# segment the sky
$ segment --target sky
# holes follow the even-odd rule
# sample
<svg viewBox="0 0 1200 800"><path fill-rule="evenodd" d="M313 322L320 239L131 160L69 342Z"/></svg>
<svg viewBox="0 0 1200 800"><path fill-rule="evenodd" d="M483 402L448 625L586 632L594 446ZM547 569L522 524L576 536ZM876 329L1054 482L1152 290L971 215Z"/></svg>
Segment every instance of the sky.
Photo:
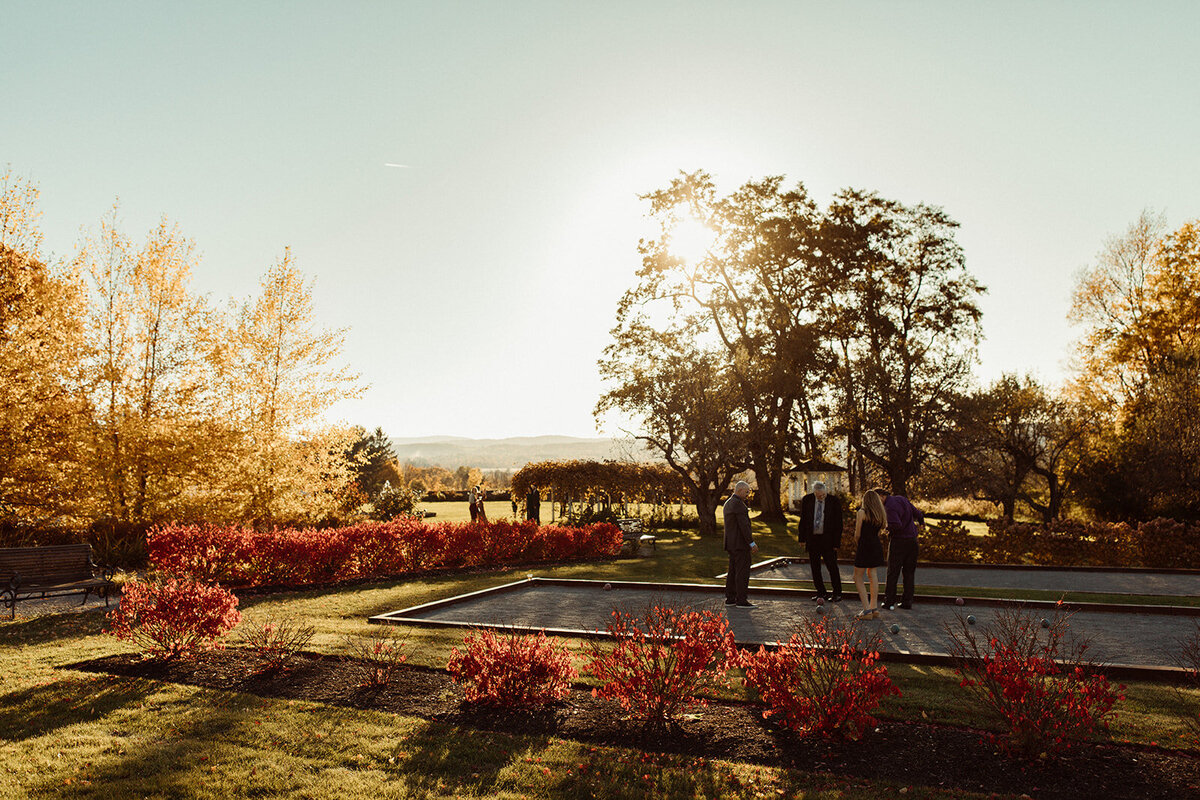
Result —
<svg viewBox="0 0 1200 800"><path fill-rule="evenodd" d="M1077 273L1146 209L1164 212L1171 228L1200 216L1200 61L1193 50L1200 5L1190 2L676 2L450 1L161 3L0 0L0 164L40 186L45 249L65 258L118 198L124 231L138 241L166 214L201 252L192 289L218 301L255 295L261 277L287 246L314 286L315 313L324 328L347 328L344 357L370 387L360 399L340 403L329 416L403 438L439 434L486 438L527 435L597 435L592 409L604 389L595 367L615 322L616 303L639 267L638 238L652 233L640 195L664 187L681 171L709 171L722 193L771 174L802 183L821 206L843 187L871 190L904 203L939 205L958 222L968 268L986 287L978 380L985 384L1005 372L1029 373L1053 385L1066 378L1075 329L1066 320Z"/></svg>

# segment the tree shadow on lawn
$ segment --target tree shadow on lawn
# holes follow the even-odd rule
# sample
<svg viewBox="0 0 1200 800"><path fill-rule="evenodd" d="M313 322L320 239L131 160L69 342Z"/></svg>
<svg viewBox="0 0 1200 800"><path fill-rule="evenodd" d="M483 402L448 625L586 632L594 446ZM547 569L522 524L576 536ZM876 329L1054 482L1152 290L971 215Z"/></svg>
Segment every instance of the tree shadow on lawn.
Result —
<svg viewBox="0 0 1200 800"><path fill-rule="evenodd" d="M234 708L228 709L209 706L207 717L201 721L187 724L186 732L170 728L153 731L150 735L143 731L133 736L123 732L113 732L118 751L82 765L83 771L77 773L78 783L72 796L123 797L181 797L204 796L204 790L196 785L201 764L218 763L222 756L241 756L241 763L245 763L244 745L232 742L233 729L246 725L247 711ZM64 782L61 773L46 776L41 785L29 793L33 796L62 796ZM211 796L222 796L225 792L217 791Z"/></svg>
<svg viewBox="0 0 1200 800"><path fill-rule="evenodd" d="M32 645L43 644L70 639L78 639L102 633L107 621L107 613L117 606L109 608L98 607L80 611L60 612L0 623L0 643L9 642L21 645Z"/></svg>
<svg viewBox="0 0 1200 800"><path fill-rule="evenodd" d="M442 793L446 791L445 783L473 789L482 796L493 795L502 789L500 775L512 763L528 758L532 759L549 744L549 736L533 733L514 736L430 721L398 747L394 756L403 766L408 787L419 792Z"/></svg>
<svg viewBox="0 0 1200 800"><path fill-rule="evenodd" d="M0 739L19 741L35 738L74 724L93 722L118 710L143 700L156 689L149 681L101 675L82 678L66 678L47 684L4 695L0 699Z"/></svg>

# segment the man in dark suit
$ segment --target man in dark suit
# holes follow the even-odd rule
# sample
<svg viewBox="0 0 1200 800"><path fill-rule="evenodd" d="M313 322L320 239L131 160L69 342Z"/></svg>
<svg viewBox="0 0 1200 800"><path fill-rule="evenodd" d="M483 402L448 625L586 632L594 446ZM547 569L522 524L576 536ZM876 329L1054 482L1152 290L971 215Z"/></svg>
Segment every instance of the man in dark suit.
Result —
<svg viewBox="0 0 1200 800"><path fill-rule="evenodd" d="M723 506L724 528L724 548L729 554L729 560L725 586L726 606L751 609L757 607L748 601L747 595L752 551L756 551L758 546L753 540L751 531L748 508L745 503L750 491L750 485L744 481L739 481L735 487L734 493Z"/></svg>
<svg viewBox="0 0 1200 800"><path fill-rule="evenodd" d="M540 494L536 488L531 488L526 497L526 512L527 520L534 521L540 525Z"/></svg>
<svg viewBox="0 0 1200 800"><path fill-rule="evenodd" d="M841 501L837 496L829 495L824 484L819 482L813 484L813 491L802 498L798 534L799 541L805 545L809 554L815 592L814 601L821 598L838 602L842 601L842 587L837 559L837 549L840 545L843 528L843 514ZM829 573L832 592L832 599L826 590L821 571L823 561Z"/></svg>

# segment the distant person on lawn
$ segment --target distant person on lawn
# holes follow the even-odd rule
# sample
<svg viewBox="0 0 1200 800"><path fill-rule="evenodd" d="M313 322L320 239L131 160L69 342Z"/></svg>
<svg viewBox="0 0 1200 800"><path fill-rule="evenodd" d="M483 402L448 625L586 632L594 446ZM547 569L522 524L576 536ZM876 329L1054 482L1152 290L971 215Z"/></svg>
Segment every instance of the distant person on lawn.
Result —
<svg viewBox="0 0 1200 800"><path fill-rule="evenodd" d="M733 494L723 505L724 529L724 548L729 554L725 593L725 605L741 608L752 609L757 606L749 602L747 596L752 552L756 551L758 547L752 536L748 508L745 501L750 491L749 483L740 480L736 485Z"/></svg>
<svg viewBox="0 0 1200 800"><path fill-rule="evenodd" d="M540 494L536 488L531 488L526 497L526 518L540 525Z"/></svg>
<svg viewBox="0 0 1200 800"><path fill-rule="evenodd" d="M827 493L824 483L816 482L813 486L813 491L802 498L798 534L799 541L805 545L809 554L815 592L813 599L832 599L835 603L842 600L842 586L837 559L837 550L840 545L843 527L843 513L840 498ZM829 572L832 596L826 591L821 569L822 561Z"/></svg>
<svg viewBox="0 0 1200 800"><path fill-rule="evenodd" d="M483 490L481 484L476 487L476 494L477 520L484 523L488 522L485 507L486 492Z"/></svg>
<svg viewBox="0 0 1200 800"><path fill-rule="evenodd" d="M890 536L890 542L887 563L886 588L883 609L892 610L896 607L896 594L898 578L902 575L904 583L903 593L898 606L903 609L911 609L915 592L915 570L918 556L917 525L924 523L924 514L913 506L906 496L884 493L883 503L887 516L887 526Z"/></svg>
<svg viewBox="0 0 1200 800"><path fill-rule="evenodd" d="M468 490L467 498L469 505L469 510L472 523L478 519L477 495L476 489L473 487Z"/></svg>

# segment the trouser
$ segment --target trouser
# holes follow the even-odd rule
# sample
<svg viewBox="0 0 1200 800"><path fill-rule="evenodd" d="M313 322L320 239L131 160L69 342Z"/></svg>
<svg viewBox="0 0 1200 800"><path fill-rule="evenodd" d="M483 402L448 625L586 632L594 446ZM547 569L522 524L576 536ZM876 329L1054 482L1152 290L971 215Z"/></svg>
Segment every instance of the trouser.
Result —
<svg viewBox="0 0 1200 800"><path fill-rule="evenodd" d="M914 583L918 552L917 538L898 538L893 536L890 541L884 604L895 604L898 578L903 575L904 588L901 601L901 605L911 605L915 592Z"/></svg>
<svg viewBox="0 0 1200 800"><path fill-rule="evenodd" d="M837 549L816 544L810 546L809 557L816 594L823 597L828 597L821 569L823 561L830 575L830 580L833 596L842 597L842 586L837 559Z"/></svg>
<svg viewBox="0 0 1200 800"><path fill-rule="evenodd" d="M730 551L725 590L726 602L745 603L747 599L751 560L751 550L742 550Z"/></svg>

